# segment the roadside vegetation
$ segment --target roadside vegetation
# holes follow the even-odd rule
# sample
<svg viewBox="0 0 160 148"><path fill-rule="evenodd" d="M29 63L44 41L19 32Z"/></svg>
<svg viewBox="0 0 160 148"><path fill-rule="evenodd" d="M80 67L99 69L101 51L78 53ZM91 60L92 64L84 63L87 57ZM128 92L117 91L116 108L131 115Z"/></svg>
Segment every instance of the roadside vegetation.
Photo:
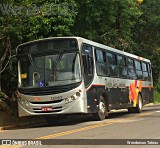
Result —
<svg viewBox="0 0 160 148"><path fill-rule="evenodd" d="M154 94L154 104L156 104L160 103L160 92L155 89Z"/></svg>

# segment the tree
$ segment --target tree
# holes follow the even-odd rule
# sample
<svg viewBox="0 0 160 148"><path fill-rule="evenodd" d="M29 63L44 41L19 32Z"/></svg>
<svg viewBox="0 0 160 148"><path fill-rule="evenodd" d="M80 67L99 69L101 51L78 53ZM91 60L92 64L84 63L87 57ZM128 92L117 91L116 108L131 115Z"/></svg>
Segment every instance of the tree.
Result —
<svg viewBox="0 0 160 148"><path fill-rule="evenodd" d="M9 58L11 58L11 42L9 33L10 31L10 17L6 15L4 15L5 8L3 12L2 3L0 6L1 6L0 19L0 50L1 48L0 53L0 93L2 90L1 86L2 74L6 68L9 62ZM8 60L7 58L8 56Z"/></svg>
<svg viewBox="0 0 160 148"><path fill-rule="evenodd" d="M30 0L30 5L35 7L34 10L36 15L32 15L25 19L25 22L23 22L22 26L25 26L27 29L24 30L26 35L27 35L25 39L26 40L32 40L46 37L61 36L71 35L70 30L74 23L76 13L75 10L76 4L74 0L70 0L54 1L49 0L47 1L41 2L43 1L39 0L34 1L34 3Z"/></svg>
<svg viewBox="0 0 160 148"><path fill-rule="evenodd" d="M135 39L134 43L135 41L137 43L139 50L137 50L137 53L142 56L150 59L152 63L153 73L154 79L154 83L158 85L158 80L160 76L160 69L159 65L160 61L159 57L160 55L160 39L159 41L160 35L160 17L159 13L160 7L160 1L158 0L151 0L153 1L148 0L144 0L144 1L139 7L143 13L140 18L136 25L135 34L134 32Z"/></svg>
<svg viewBox="0 0 160 148"><path fill-rule="evenodd" d="M137 20L141 15L142 13L134 0L114 0L110 1L98 0L97 1L93 0L85 0L83 1L77 0L79 11L78 9L78 14L76 18L76 22L74 27L74 31L77 36L78 33L78 35L94 40L119 49L132 52L132 49L136 46L133 40L132 30L136 24Z"/></svg>

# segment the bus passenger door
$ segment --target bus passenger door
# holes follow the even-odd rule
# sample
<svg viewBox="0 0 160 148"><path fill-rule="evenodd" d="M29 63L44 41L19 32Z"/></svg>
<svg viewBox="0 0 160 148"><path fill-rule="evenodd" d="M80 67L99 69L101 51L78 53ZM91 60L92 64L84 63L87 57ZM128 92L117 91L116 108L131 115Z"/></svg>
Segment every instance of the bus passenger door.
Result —
<svg viewBox="0 0 160 148"><path fill-rule="evenodd" d="M84 82L86 87L92 82L93 78L93 57L92 46L86 45L84 44L82 48L82 56L83 64L84 78Z"/></svg>
<svg viewBox="0 0 160 148"><path fill-rule="evenodd" d="M120 98L120 102L121 108L125 108L128 104L129 100L129 91L127 86L128 78L128 69L127 65L128 65L126 60L127 60L125 56L121 55L118 55L117 58L118 65L119 81L119 86L118 84Z"/></svg>
<svg viewBox="0 0 160 148"><path fill-rule="evenodd" d="M85 44L83 44L82 49L82 53L83 71L84 81L85 87L87 91L86 92L87 104L88 108L88 112L94 112L96 108L96 105L94 100L96 97L96 93L95 88L91 87L92 88L88 89L92 83L94 76L94 68L93 55L93 51L92 46Z"/></svg>

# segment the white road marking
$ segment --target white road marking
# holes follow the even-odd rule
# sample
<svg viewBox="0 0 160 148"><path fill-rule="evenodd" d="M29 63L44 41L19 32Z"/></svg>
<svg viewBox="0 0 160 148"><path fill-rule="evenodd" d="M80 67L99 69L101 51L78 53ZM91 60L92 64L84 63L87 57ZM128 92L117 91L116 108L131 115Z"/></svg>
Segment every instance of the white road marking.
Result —
<svg viewBox="0 0 160 148"><path fill-rule="evenodd" d="M156 112L160 112L160 110L158 111L154 111Z"/></svg>

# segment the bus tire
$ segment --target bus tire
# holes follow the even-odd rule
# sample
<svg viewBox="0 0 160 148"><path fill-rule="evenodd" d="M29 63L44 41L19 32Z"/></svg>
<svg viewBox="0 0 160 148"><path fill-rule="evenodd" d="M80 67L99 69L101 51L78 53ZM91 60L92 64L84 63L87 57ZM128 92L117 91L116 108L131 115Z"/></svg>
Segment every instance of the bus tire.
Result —
<svg viewBox="0 0 160 148"><path fill-rule="evenodd" d="M128 112L131 113L141 113L142 111L143 106L143 102L141 94L139 92L138 97L138 102L136 106L137 107L128 108Z"/></svg>
<svg viewBox="0 0 160 148"><path fill-rule="evenodd" d="M138 94L138 102L136 107L135 110L137 113L141 113L142 111L143 106L143 102L141 94Z"/></svg>
<svg viewBox="0 0 160 148"><path fill-rule="evenodd" d="M95 120L103 120L107 117L105 116L108 116L108 109L107 109L105 101L102 95L101 94L98 106L98 111L97 112L93 114Z"/></svg>

